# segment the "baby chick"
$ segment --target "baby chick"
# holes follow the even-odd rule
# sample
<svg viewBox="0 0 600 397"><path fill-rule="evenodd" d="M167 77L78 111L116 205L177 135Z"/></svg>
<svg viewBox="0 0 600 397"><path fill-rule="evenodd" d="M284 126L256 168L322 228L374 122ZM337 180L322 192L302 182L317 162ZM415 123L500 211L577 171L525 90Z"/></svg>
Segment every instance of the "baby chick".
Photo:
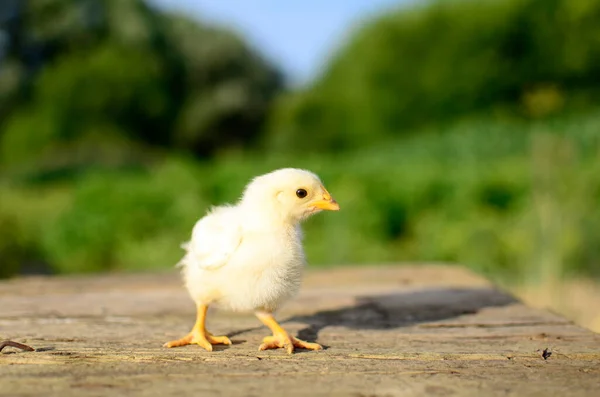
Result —
<svg viewBox="0 0 600 397"><path fill-rule="evenodd" d="M215 336L206 330L205 322L208 306L214 304L224 309L241 312L253 312L274 334L264 338L259 350L284 348L291 354L295 347L316 350L323 349L319 344L302 341L288 334L277 322L273 316L274 311L298 292L306 262L302 245L302 232L299 223L310 216L323 210L337 211L340 207L325 188L318 176L306 170L285 168L257 177L248 184L238 204L215 207L194 226L191 239L184 247L187 252L179 264L183 269L183 276L187 289L197 306L196 324L188 335L180 339L166 343L165 348L197 344L209 351L217 344L231 345L231 341L225 336Z"/></svg>

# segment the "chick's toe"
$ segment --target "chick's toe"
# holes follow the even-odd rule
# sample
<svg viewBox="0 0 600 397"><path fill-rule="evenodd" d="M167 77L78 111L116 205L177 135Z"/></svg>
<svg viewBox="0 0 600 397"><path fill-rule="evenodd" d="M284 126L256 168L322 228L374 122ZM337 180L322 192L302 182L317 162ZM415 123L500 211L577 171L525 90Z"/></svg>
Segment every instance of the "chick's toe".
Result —
<svg viewBox="0 0 600 397"><path fill-rule="evenodd" d="M213 345L217 344L230 345L232 344L231 340L226 336L215 336L211 334L208 332L206 332L206 337L209 342Z"/></svg>
<svg viewBox="0 0 600 397"><path fill-rule="evenodd" d="M308 342L292 337L292 340L294 347L299 348L310 350L322 350L323 348L320 344Z"/></svg>

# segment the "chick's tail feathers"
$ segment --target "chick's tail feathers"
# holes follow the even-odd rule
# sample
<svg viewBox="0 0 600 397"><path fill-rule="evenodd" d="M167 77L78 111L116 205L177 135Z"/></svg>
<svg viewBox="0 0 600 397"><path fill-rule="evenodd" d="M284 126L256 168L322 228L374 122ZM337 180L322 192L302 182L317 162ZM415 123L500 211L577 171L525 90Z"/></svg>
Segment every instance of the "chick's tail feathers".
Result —
<svg viewBox="0 0 600 397"><path fill-rule="evenodd" d="M181 267L185 266L186 262L187 257L188 259L189 254L190 242L185 242L180 245L180 247L187 252L185 254L176 264L175 267Z"/></svg>

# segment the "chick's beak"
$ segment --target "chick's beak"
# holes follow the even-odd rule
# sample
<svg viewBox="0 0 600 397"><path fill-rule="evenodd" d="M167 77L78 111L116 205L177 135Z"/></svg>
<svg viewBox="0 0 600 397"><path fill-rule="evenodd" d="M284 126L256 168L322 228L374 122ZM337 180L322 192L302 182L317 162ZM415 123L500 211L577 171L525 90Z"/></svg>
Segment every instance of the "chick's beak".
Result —
<svg viewBox="0 0 600 397"><path fill-rule="evenodd" d="M309 206L323 210L337 211L340 210L340 206L331 196L328 191L324 189L324 194L323 192L322 198L312 202Z"/></svg>

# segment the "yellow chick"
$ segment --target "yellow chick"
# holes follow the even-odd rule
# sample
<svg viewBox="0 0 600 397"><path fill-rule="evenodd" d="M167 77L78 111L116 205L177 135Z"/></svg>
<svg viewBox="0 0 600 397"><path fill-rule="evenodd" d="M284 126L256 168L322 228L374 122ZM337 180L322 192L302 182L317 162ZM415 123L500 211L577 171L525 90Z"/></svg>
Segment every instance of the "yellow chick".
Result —
<svg viewBox="0 0 600 397"><path fill-rule="evenodd" d="M302 341L290 335L278 324L273 315L274 311L298 292L306 262L302 244L302 232L299 223L310 216L323 210L337 211L340 207L325 188L318 176L306 170L285 168L257 177L249 183L237 205L227 205L215 207L194 226L190 241L183 246L187 251L180 264L187 289L197 306L197 317L195 325L188 335L178 340L167 342L164 347L173 347L196 344L211 352L214 344L230 345L231 341L225 336L215 336L206 330L205 322L208 306L214 304L223 309L241 312L253 312L274 334L264 338L259 350L284 348L291 354L295 347L316 350L323 349L319 344Z"/></svg>

